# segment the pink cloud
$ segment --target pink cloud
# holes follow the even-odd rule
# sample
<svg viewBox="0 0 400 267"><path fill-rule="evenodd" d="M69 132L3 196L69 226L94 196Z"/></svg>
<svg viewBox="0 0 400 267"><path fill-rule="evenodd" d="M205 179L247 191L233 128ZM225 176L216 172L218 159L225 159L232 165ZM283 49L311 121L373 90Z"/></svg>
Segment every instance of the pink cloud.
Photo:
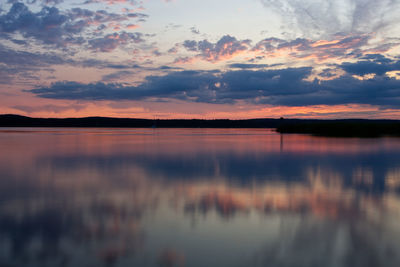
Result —
<svg viewBox="0 0 400 267"><path fill-rule="evenodd" d="M126 28L129 29L135 29L139 27L139 25L135 24L130 24L126 25Z"/></svg>
<svg viewBox="0 0 400 267"><path fill-rule="evenodd" d="M190 40L186 40L182 45L189 51L194 52L198 52L197 57L207 61L214 62L223 61L232 58L249 50L251 41L247 39L248 40L237 40L236 38L229 35L224 35L220 40L215 43L212 43L207 40L197 41Z"/></svg>

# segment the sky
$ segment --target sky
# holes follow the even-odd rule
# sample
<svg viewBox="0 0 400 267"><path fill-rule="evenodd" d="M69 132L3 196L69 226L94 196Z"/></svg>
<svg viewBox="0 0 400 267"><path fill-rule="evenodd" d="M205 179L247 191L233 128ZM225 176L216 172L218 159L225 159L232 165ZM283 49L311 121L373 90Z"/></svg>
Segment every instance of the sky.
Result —
<svg viewBox="0 0 400 267"><path fill-rule="evenodd" d="M0 112L39 117L76 117L99 116L149 118L165 119L169 118L232 119L261 118L379 118L400 119L400 0L133 0L0 0Z"/></svg>

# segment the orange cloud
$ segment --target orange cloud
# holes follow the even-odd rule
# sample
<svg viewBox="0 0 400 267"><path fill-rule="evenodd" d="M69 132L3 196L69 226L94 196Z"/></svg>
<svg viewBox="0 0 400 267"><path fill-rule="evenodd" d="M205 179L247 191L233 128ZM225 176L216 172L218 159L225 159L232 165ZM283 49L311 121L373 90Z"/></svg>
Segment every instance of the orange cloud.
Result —
<svg viewBox="0 0 400 267"><path fill-rule="evenodd" d="M364 35L354 36L342 36L339 38L331 40L319 40L315 41L308 39L303 39L299 38L294 40L288 41L280 39L274 38L265 39L256 44L252 51L256 52L259 55L265 55L269 57L274 57L287 58L287 57L305 60L314 60L320 62L332 59L339 59L344 57L348 58L348 55L353 51L360 50L363 46L367 45L368 41L373 36L365 34Z"/></svg>
<svg viewBox="0 0 400 267"><path fill-rule="evenodd" d="M135 29L139 28L139 25L133 24L130 24L126 25L126 28L129 29Z"/></svg>

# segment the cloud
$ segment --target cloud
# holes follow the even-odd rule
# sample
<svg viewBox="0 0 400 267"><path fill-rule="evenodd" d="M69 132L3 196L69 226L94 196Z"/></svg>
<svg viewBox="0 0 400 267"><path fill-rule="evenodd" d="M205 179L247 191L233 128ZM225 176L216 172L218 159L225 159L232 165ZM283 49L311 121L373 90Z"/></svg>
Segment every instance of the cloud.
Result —
<svg viewBox="0 0 400 267"><path fill-rule="evenodd" d="M137 6L140 2L136 0L87 0L83 3L86 4L104 3L105 3L109 5L124 4L128 4L133 6Z"/></svg>
<svg viewBox="0 0 400 267"><path fill-rule="evenodd" d="M42 53L36 52L36 53L24 51L13 50L4 46L0 44L0 62L8 66L16 66L20 67L25 66L30 68L41 67L47 66L54 65L64 64L69 62L68 60L54 53Z"/></svg>
<svg viewBox="0 0 400 267"><path fill-rule="evenodd" d="M196 34L200 34L200 31L195 27L191 27L190 29L191 33Z"/></svg>
<svg viewBox="0 0 400 267"><path fill-rule="evenodd" d="M246 51L250 48L251 40L237 40L236 38L229 35L225 35L219 40L216 43L212 43L207 40L198 41L190 40L185 40L182 45L190 52L198 52L197 57L210 62L215 62L232 58L237 55Z"/></svg>
<svg viewBox="0 0 400 267"><path fill-rule="evenodd" d="M176 64L191 64L195 62L195 57L179 57L175 59L173 63Z"/></svg>
<svg viewBox="0 0 400 267"><path fill-rule="evenodd" d="M40 70L48 71L52 71L54 66L59 66L61 65L88 68L106 69L122 71L137 70L144 70L157 71L164 70L165 66L158 68L145 68L136 64L132 61L128 60L126 61L114 62L106 60L93 59L74 59L65 55L53 52L43 53L31 51L31 52L16 50L6 47L0 44L0 84L13 84L13 82L22 82L25 80L33 80L38 79ZM115 73L108 76L102 77L111 80L117 78Z"/></svg>
<svg viewBox="0 0 400 267"><path fill-rule="evenodd" d="M98 33L114 25L118 25L118 22L125 21L132 19L142 19L148 16L140 13L130 13L122 15L114 13L110 13L104 10L91 11L91 10L79 8L73 8L70 10L62 11L55 7L44 6L39 12L32 12L25 4L17 2L12 5L7 13L0 16L0 31L8 40L12 34L19 33L25 38L31 38L43 44L52 45L59 47L65 47L68 45L81 45L86 43L87 39L91 39L88 33Z"/></svg>
<svg viewBox="0 0 400 267"><path fill-rule="evenodd" d="M275 64L276 65L261 64L257 64L239 63L233 63L235 64L230 64L227 66L231 68L244 69L256 69L265 68L273 66L278 66Z"/></svg>
<svg viewBox="0 0 400 267"><path fill-rule="evenodd" d="M51 4L56 5L64 2L64 0L42 0L43 4L47 5Z"/></svg>
<svg viewBox="0 0 400 267"><path fill-rule="evenodd" d="M277 57L288 58L293 58L301 60L311 60L324 61L332 59L349 58L358 58L372 50L369 42L374 37L369 34L362 34L349 36L337 34L332 39L315 41L311 39L299 38L288 40L272 37L261 40L252 46L250 40L240 40L227 34L215 43L212 43L207 40L198 41L194 40L185 40L184 42L176 44L168 52L172 54L177 53L179 47L185 48L187 52L195 53L194 56L182 56L176 59L175 63L183 63L192 62L197 59L205 60L213 63L231 59L241 54L246 54L254 57L248 62L254 62L258 59L273 58ZM387 50L393 47L395 43L385 47L378 45L381 49Z"/></svg>
<svg viewBox="0 0 400 267"><path fill-rule="evenodd" d="M376 0L344 0L340 1L334 0L259 0L266 8L271 9L280 14L284 24L284 30L296 35L301 34L302 37L314 39L323 38L331 38L335 33L353 34L377 32L384 32L394 25L399 23L400 17L397 15L400 10L400 4L398 1L388 0L374 1Z"/></svg>
<svg viewBox="0 0 400 267"><path fill-rule="evenodd" d="M73 59L64 55L52 52L45 53L21 51L12 49L4 46L0 44L0 72L2 72L4 79L0 79L5 83L11 83L14 78L18 75L25 76L29 73L34 73L41 70L48 70L57 65L63 65L76 66L88 68L107 69L122 70L143 69L130 60L117 63L105 60L91 59Z"/></svg>
<svg viewBox="0 0 400 267"><path fill-rule="evenodd" d="M60 45L66 41L63 37L69 30L66 28L75 29L72 25L68 23L68 17L60 12L56 7L45 7L40 11L36 13L31 12L23 3L14 3L7 14L0 16L0 29L2 33L10 33L19 32L26 37L33 37L47 44L56 44Z"/></svg>
<svg viewBox="0 0 400 267"><path fill-rule="evenodd" d="M335 73L335 69L325 68L327 69L323 69L318 75L321 77L330 79L328 78L331 78L337 76L336 71Z"/></svg>
<svg viewBox="0 0 400 267"><path fill-rule="evenodd" d="M104 65L105 68L118 69L130 69L137 68L137 66L130 64L118 64L108 63ZM95 66L96 65L90 64L91 66Z"/></svg>
<svg viewBox="0 0 400 267"><path fill-rule="evenodd" d="M16 105L11 107L14 109L29 113L38 112L49 112L60 113L69 110L79 111L84 109L87 106L83 105L76 104L74 105L61 106L59 105L50 105L34 106Z"/></svg>
<svg viewBox="0 0 400 267"><path fill-rule="evenodd" d="M364 59L371 59L369 60L364 60L353 63L346 62L340 65L340 69L341 68L348 73L351 74L362 76L369 74L383 75L390 71L400 70L400 61L391 60L380 55L367 55Z"/></svg>
<svg viewBox="0 0 400 267"><path fill-rule="evenodd" d="M364 52L363 47L367 45L372 36L366 34L364 35L342 36L334 36L335 38L327 40L322 40L314 41L310 39L300 38L292 40L285 40L277 38L267 38L257 43L252 50L257 53L273 57L281 55L282 52L287 52L283 54L290 57L302 59L309 58L313 58L319 60L323 60L335 58L352 57L356 57Z"/></svg>
<svg viewBox="0 0 400 267"><path fill-rule="evenodd" d="M140 26L136 24L129 24L125 26L126 28L131 30L134 29L138 28Z"/></svg>
<svg viewBox="0 0 400 267"><path fill-rule="evenodd" d="M109 81L113 81L128 77L134 74L134 72L125 70L121 70L123 71L119 71L109 74L105 75L102 77L102 81L108 82Z"/></svg>
<svg viewBox="0 0 400 267"><path fill-rule="evenodd" d="M183 42L183 46L189 51L195 52L198 51L198 42L193 40L186 40Z"/></svg>
<svg viewBox="0 0 400 267"><path fill-rule="evenodd" d="M393 78L379 76L365 80L361 80L349 75L345 75L334 79L323 81L315 81L312 83L307 82L299 84L300 89L308 85L311 89L309 92L305 91L301 94L295 94L284 96L275 96L269 99L261 99L258 103L266 103L276 105L299 106L322 105L360 104L364 104L375 105L383 107L400 107L400 81Z"/></svg>
<svg viewBox="0 0 400 267"><path fill-rule="evenodd" d="M64 0L27 0L23 1L15 0L8 0L7 3L12 4L20 2L24 2L28 4L34 4L38 3L42 5L57 5L64 2Z"/></svg>
<svg viewBox="0 0 400 267"><path fill-rule="evenodd" d="M35 53L24 51L13 50L4 46L0 44L0 83L5 84L12 84L18 76L18 82L28 79L37 79L37 77L34 73L37 71L44 69L48 69L54 65L71 64L74 62L66 58L60 56L54 53L41 53L37 52Z"/></svg>
<svg viewBox="0 0 400 267"><path fill-rule="evenodd" d="M103 83L83 84L75 82L58 82L53 84L49 87L44 87L31 90L29 91L41 97L57 99L75 99L98 100L137 100L154 97L158 98L169 97L179 99L188 99L203 96L205 91L211 90L214 86L216 78L212 73L191 71L182 71L180 72L172 72L164 76L147 76L145 82L138 86L126 86L116 83L107 84Z"/></svg>
<svg viewBox="0 0 400 267"><path fill-rule="evenodd" d="M89 48L97 52L110 52L121 46L125 46L129 44L136 43L144 42L144 39L142 39L143 34L139 33L134 33L120 32L122 33L117 33L109 34L103 37L90 40L89 41Z"/></svg>
<svg viewBox="0 0 400 267"><path fill-rule="evenodd" d="M328 80L308 79L312 72L312 68L308 67L270 70L252 70L248 69L234 70L229 70L225 72L201 71L177 71L169 72L163 76L148 76L143 83L137 86L126 86L122 84L110 83L100 83L84 84L73 82L58 82L46 87L36 88L28 91L44 98L83 100L126 100L177 99L191 102L214 103L234 103L240 100L255 104L294 106L325 105L356 104L366 104L387 107L400 107L400 80L383 75L379 75L369 79L359 79L353 76L353 70L339 77L335 77ZM345 69L349 67L345 64L339 68ZM379 67L374 73L381 73Z"/></svg>

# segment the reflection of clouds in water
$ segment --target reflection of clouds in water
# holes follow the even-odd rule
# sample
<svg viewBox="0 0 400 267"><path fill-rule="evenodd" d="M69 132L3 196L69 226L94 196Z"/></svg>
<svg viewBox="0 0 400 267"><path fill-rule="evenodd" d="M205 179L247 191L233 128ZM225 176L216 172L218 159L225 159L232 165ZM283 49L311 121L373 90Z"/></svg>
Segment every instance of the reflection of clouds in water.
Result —
<svg viewBox="0 0 400 267"><path fill-rule="evenodd" d="M311 266L343 266L342 258L348 249L348 241L345 227L332 222L322 222L318 220L304 217L293 219L283 217L281 223L279 237L277 240L273 240L256 255L257 266L296 266L300 267Z"/></svg>
<svg viewBox="0 0 400 267"><path fill-rule="evenodd" d="M163 251L159 257L159 263L161 267L183 267L185 262L185 258L183 254L175 250L169 249L167 249Z"/></svg>
<svg viewBox="0 0 400 267"><path fill-rule="evenodd" d="M400 190L400 168L389 169L388 171L385 178L385 182L387 187L392 190Z"/></svg>
<svg viewBox="0 0 400 267"><path fill-rule="evenodd" d="M140 219L144 210L140 207L118 203L105 199L96 201L92 199L87 203L76 203L71 205L71 200L63 200L57 199L55 203L50 200L46 200L47 204L41 208L43 199L37 202L21 203L24 209L17 212L9 211L1 211L0 222L0 232L2 252L0 262L6 266L12 262L18 266L22 266L29 263L29 266L69 266L77 262L82 263L95 264L99 261L107 265L112 263L123 257L131 257L141 250L145 237L140 225ZM4 249L4 244L8 244L8 248Z"/></svg>
<svg viewBox="0 0 400 267"><path fill-rule="evenodd" d="M357 266L372 263L377 265L400 263L399 259L389 253L398 252L400 236L400 209L398 163L395 159L400 157L400 150L381 139L371 142L359 140L350 144L348 140L287 136L284 151L280 152L279 136L264 136L253 139L246 135L217 137L182 136L172 141L154 136L140 136L140 142L133 137L98 136L88 140L78 136L50 137L44 134L45 139L54 140L49 152L38 142L24 142L8 155L0 154L0 250L0 265L30 263L40 266L71 266L78 261L99 266L169 266L190 265L202 247L194 236L207 233L218 226L220 230L211 235L210 246L221 238L240 240L251 231L261 238L250 240L253 246L243 246L248 257L240 260L246 260L257 251L252 265L271 266ZM234 250L237 244L227 242L226 246L212 247L216 254ZM281 229L271 236L248 227L255 219L266 233ZM274 229L274 220L281 223ZM351 153L346 153L346 146L350 147ZM222 229L227 229L224 235L220 234ZM368 257L360 257L367 252Z"/></svg>
<svg viewBox="0 0 400 267"><path fill-rule="evenodd" d="M340 266L398 266L400 262L400 257L395 253L400 244L400 228L397 223L400 218L398 211L400 206L400 198L395 195L386 195L386 201L393 204L389 207L379 196L360 195L353 189L343 187L340 175L321 169L308 171L310 184L297 183L292 186L267 182L264 187L259 187L255 190L232 188L221 186L220 190L209 189L214 193L198 192L198 198L192 199L188 202L186 211L194 217L196 213L205 214L214 210L224 218L229 218L238 214L245 215L251 210L264 213L267 218L279 217L281 222L277 239L266 241L267 245L255 255L254 259L247 266ZM370 177L367 169L367 180Z"/></svg>
<svg viewBox="0 0 400 267"><path fill-rule="evenodd" d="M336 220L342 220L352 218L365 219L364 212L360 207L360 199L354 190L342 186L343 182L337 174L318 169L316 170L309 170L308 175L309 184L298 182L285 183L283 182L267 182L255 184L253 188L245 187L233 187L224 183L211 186L197 186L195 182L187 185L186 191L180 191L184 195L185 203L185 213L195 215L198 213L205 215L210 212L215 211L224 218L230 218L237 214L246 214L253 210L265 215L280 213L288 213L310 215L322 218L328 218ZM380 198L374 198L376 201Z"/></svg>
<svg viewBox="0 0 400 267"><path fill-rule="evenodd" d="M329 154L324 156L312 153L290 153L268 152L253 154L249 152L237 154L226 151L220 151L212 153L200 152L190 156L167 154L144 154L131 152L123 154L113 153L109 155L75 155L38 157L34 164L36 170L25 170L32 172L46 170L47 165L57 169L59 175L71 173L75 170L89 176L96 172L108 174L108 177L113 177L112 184L117 182L124 183L134 177L156 177L161 179L174 181L179 180L185 181L189 179L206 179L213 180L218 177L237 183L248 184L255 180L262 181L266 180L303 181L308 178L307 173L310 169L317 169L322 168L337 172L342 178L343 183L350 186L357 183L372 187L372 190L382 191L387 170L397 167L397 162L392 159L400 156L400 152L375 153L349 154ZM367 179L367 174L372 177Z"/></svg>
<svg viewBox="0 0 400 267"><path fill-rule="evenodd" d="M397 224L390 225L387 221L397 222L398 217L390 218L385 213L385 208L373 206L381 199L358 198L355 190L343 188L339 191L335 175L330 175L323 170L310 170L310 185L297 182L293 184L270 182L259 184L253 189L246 187L233 187L223 182L217 184L192 181L185 183L163 185L165 194L161 195L159 201L169 204L168 199L175 199L182 210L169 206L168 212L184 212L192 218L197 211L206 216L213 210L226 219L232 219L246 215L253 211L266 218L278 217L281 222L278 239L266 240L267 245L256 256L256 262L252 262L252 266L361 266L372 261L377 267L388 260L379 253L388 253L396 250L398 235L392 235L392 240L388 240L388 235L393 234ZM158 214L160 208L148 204L149 199L144 195L133 197L134 189L125 190L121 189L120 193L104 199L89 198L87 203L79 201L76 205L64 206L54 209L55 203L49 206L54 210L43 209L33 210L33 214L22 218L3 217L1 221L2 236L6 235L14 244L17 253L13 254L15 259L20 259L22 254L31 259L41 255L42 264L62 259L68 263L78 260L82 252L88 262L102 261L105 265L117 264L123 260L130 260L140 254L146 244L146 233L141 230L143 216L151 210ZM179 266L184 260L183 253L167 250L158 255L158 262L164 266ZM42 247L32 251L32 240L41 240ZM322 177L332 177L334 182L324 181ZM19 232L21 239L13 240ZM399 263L398 259L391 257L391 261ZM367 212L375 216L372 221ZM12 232L6 225L14 227ZM384 221L375 219L384 217ZM377 212L384 212L377 217ZM365 252L369 253L365 260Z"/></svg>
<svg viewBox="0 0 400 267"><path fill-rule="evenodd" d="M211 211L214 210L223 217L226 218L233 217L238 212L248 212L249 208L250 207L246 207L246 203L242 203L239 199L235 197L234 193L225 193L209 192L211 193L206 193L196 200L193 200L185 204L185 212L188 214L194 214L198 212L205 215Z"/></svg>
<svg viewBox="0 0 400 267"><path fill-rule="evenodd" d="M396 252L400 244L400 239L391 237L381 225L367 224L361 221L352 221L344 223L339 223L325 220L321 221L306 217L300 217L297 222L289 218L282 218L281 231L277 240L270 241L263 249L258 252L255 258L255 262L250 264L257 266L299 266L297 267L319 266L366 267L364 266L379 267L400 266L400 255Z"/></svg>

